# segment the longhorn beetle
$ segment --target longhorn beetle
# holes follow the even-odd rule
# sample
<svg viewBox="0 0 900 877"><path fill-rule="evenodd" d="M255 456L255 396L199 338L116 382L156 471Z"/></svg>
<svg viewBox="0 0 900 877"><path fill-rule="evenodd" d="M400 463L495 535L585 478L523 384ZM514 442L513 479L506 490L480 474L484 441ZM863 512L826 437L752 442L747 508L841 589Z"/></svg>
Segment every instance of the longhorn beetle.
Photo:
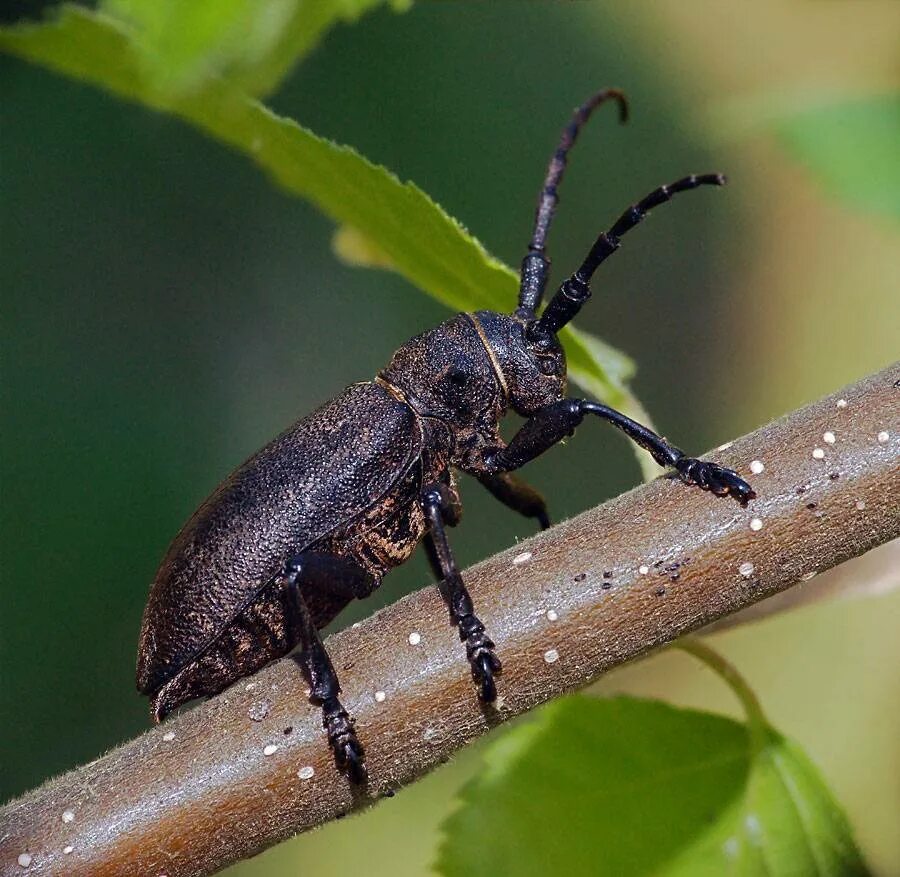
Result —
<svg viewBox="0 0 900 877"><path fill-rule="evenodd" d="M461 517L454 469L473 475L504 505L549 527L542 495L511 473L572 434L587 414L609 421L691 485L746 503L755 494L734 471L687 456L655 433L604 404L566 396L566 360L557 335L590 297L590 281L597 268L618 249L622 236L676 193L726 182L719 174L692 175L658 189L625 211L609 230L599 235L579 269L565 280L538 318L551 264L544 249L569 151L593 109L610 99L617 101L622 122L628 115L623 93L610 89L601 91L576 110L550 162L538 202L532 238L522 264L518 307L511 316L490 311L460 314L404 344L374 380L355 384L280 435L231 474L192 516L171 545L157 573L143 617L137 668L137 688L150 697L156 722L185 701L215 694L300 645L297 660L311 685L310 700L321 707L325 732L339 768L358 784L365 781L364 753L349 715L340 702L338 678L318 633L353 599L371 595L389 570L407 560L423 537L435 575L441 581L482 701L494 701L501 663L456 566L445 530ZM499 422L510 408L527 420L507 445L499 438Z"/></svg>

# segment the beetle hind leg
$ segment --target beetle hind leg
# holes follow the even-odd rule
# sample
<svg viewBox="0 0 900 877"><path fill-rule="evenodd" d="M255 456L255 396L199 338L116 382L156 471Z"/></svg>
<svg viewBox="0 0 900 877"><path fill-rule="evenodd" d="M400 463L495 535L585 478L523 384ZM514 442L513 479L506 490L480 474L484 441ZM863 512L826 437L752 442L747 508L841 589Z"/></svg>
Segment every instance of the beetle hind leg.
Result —
<svg viewBox="0 0 900 877"><path fill-rule="evenodd" d="M351 560L329 553L308 552L297 556L286 563L281 585L286 589L293 622L301 649L297 658L310 684L310 700L322 707L323 725L338 768L347 774L355 784L364 784L367 779L364 750L356 734L353 720L339 700L340 687L337 676L302 593L302 588L319 591L332 589L337 585L356 591L371 587L371 576Z"/></svg>
<svg viewBox="0 0 900 877"><path fill-rule="evenodd" d="M458 628L460 638L465 644L473 679L478 686L481 699L488 703L496 700L497 692L494 676L501 672L502 665L494 650L494 643L488 636L483 624L474 613L474 606L456 565L446 537L445 524L457 522L459 515L458 504L448 488L442 484L432 484L422 490L422 503L429 529L427 543L429 557L435 572L442 584L442 592L447 600L453 618Z"/></svg>

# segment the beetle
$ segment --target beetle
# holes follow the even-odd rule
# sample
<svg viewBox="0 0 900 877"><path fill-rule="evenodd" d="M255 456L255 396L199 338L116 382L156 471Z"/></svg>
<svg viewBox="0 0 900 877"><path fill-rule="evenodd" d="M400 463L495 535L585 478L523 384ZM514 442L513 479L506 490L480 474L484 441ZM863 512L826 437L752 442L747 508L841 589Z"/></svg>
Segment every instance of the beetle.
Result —
<svg viewBox="0 0 900 877"><path fill-rule="evenodd" d="M577 108L550 162L540 195L530 244L522 263L518 308L510 315L489 311L459 314L402 345L375 379L355 384L292 426L234 471L196 511L172 542L155 577L143 617L137 665L137 689L150 697L155 721L189 700L214 694L300 646L296 657L310 685L310 701L321 707L323 725L337 765L356 783L366 782L364 752L350 716L341 703L338 678L318 633L352 600L370 596L389 570L407 560L422 539L464 646L480 699L493 702L501 663L456 566L445 530L460 520L455 471L473 474L502 504L549 527L546 505L540 494L512 473L571 434L588 414L612 423L688 484L747 503L754 495L751 486L730 469L690 457L644 426L603 404L566 396L566 360L557 335L589 299L591 276L649 211L681 192L725 182L719 174L692 175L660 188L626 210L610 229L598 236L585 259L537 316L550 272L545 246L570 148L593 110L608 100L616 101L622 122L628 117L625 97L618 89L605 89ZM507 445L500 439L499 422L510 409L527 419Z"/></svg>

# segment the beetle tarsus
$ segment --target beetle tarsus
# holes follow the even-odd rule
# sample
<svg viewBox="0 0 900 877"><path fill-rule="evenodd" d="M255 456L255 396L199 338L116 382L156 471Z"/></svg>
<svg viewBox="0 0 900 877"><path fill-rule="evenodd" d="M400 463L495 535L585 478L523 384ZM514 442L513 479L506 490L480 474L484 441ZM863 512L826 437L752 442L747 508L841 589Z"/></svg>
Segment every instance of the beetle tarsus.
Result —
<svg viewBox="0 0 900 877"><path fill-rule="evenodd" d="M485 702L491 702L496 699L497 691L494 677L502 672L502 663L494 651L494 642L486 635L484 626L476 616L472 614L457 619L460 638L465 644L467 657L470 663L473 681L480 687L480 698Z"/></svg>
<svg viewBox="0 0 900 877"><path fill-rule="evenodd" d="M362 786L368 782L368 773L364 761L364 750L355 738L344 745L342 756L337 759L341 769L345 769L348 776L355 785Z"/></svg>
<svg viewBox="0 0 900 877"><path fill-rule="evenodd" d="M362 786L367 780L367 773L364 761L364 750L356 735L353 721L336 696L323 702L323 726L326 731L329 744L333 751L338 769L347 774L352 782Z"/></svg>
<svg viewBox="0 0 900 877"><path fill-rule="evenodd" d="M683 457L673 464L679 476L685 483L697 486L718 496L733 496L742 506L756 496L751 486L732 470L714 463L694 458Z"/></svg>

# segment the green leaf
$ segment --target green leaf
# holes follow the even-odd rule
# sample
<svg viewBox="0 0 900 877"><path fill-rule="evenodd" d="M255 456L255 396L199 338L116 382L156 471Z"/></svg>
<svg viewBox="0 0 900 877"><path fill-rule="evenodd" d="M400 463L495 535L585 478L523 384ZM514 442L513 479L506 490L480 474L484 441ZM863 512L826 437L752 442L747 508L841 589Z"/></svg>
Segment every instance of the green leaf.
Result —
<svg viewBox="0 0 900 877"><path fill-rule="evenodd" d="M174 94L200 91L212 77L223 76L249 94L260 95L271 92L296 63L315 46L327 30L339 21L353 21L376 6L389 2L397 9L408 8L412 0L189 0L104 0L102 9L131 27L145 76L153 81L157 88Z"/></svg>
<svg viewBox="0 0 900 877"><path fill-rule="evenodd" d="M478 301L483 308L500 304L510 310L515 302L516 277L509 268L489 255L481 245L413 183L403 183L387 170L366 160L351 148L326 141L288 118L280 117L224 79L210 78L200 95L174 95L142 74L140 53L135 49L131 31L116 19L71 5L62 7L59 17L51 23L0 28L0 49L106 89L119 96L179 117L216 139L247 155L287 191L306 199L338 223L351 225L374 244L406 279L453 307L463 309Z"/></svg>
<svg viewBox="0 0 900 877"><path fill-rule="evenodd" d="M172 91L168 77L159 82L146 68L146 51L134 29L120 19L66 4L55 20L40 25L26 24L0 29L0 49L100 87L119 96L176 116L249 157L287 191L308 200L347 230L339 232L338 251L360 263L391 267L419 288L456 311L491 309L510 312L516 304L517 273L488 253L481 244L412 182L403 182L382 167L368 161L351 148L322 139L290 119L276 115L225 77L206 77L201 91ZM572 378L596 397L640 419L644 415L624 382L634 371L629 359L592 336L567 327L562 334ZM141 9L143 27L155 16L134 0L108 0L125 8ZM641 449L636 450L646 475L652 477L660 471ZM184 55L189 61L193 54L189 46Z"/></svg>
<svg viewBox="0 0 900 877"><path fill-rule="evenodd" d="M649 428L654 428L649 414L630 390L626 382L634 373L634 362L625 355L591 334L572 327L566 327L563 337L567 354L569 375L573 381L598 398ZM664 469L656 463L650 453L636 445L632 444L632 448L641 469L644 480L649 481L663 473Z"/></svg>
<svg viewBox="0 0 900 877"><path fill-rule="evenodd" d="M570 696L543 709L536 720L508 732L485 752L486 769L462 791L462 806L445 821L437 868L446 877L476 877L506 873L524 877L547 874L688 877L731 875L831 875L845 877L867 873L845 818L812 764L798 747L767 726L761 735L729 718L626 697L604 700Z"/></svg>
<svg viewBox="0 0 900 877"><path fill-rule="evenodd" d="M841 101L784 117L775 122L778 136L790 154L810 171L827 192L856 206L900 219L900 96L893 94Z"/></svg>

